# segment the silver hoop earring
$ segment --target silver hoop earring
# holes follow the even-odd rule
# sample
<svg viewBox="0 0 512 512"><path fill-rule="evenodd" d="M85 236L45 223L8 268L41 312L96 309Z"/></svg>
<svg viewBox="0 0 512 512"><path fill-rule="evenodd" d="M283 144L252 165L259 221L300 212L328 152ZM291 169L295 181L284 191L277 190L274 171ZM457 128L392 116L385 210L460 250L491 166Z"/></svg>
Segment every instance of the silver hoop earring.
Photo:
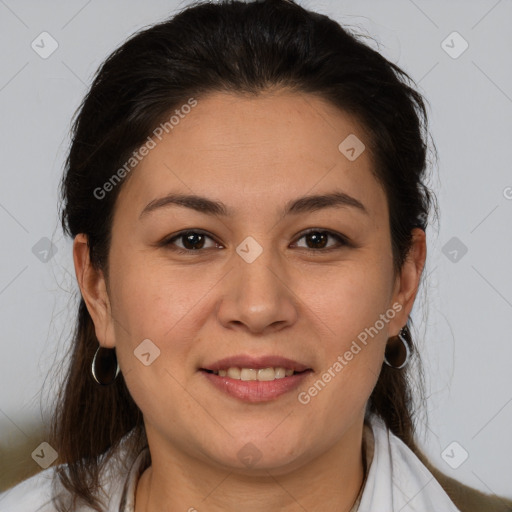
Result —
<svg viewBox="0 0 512 512"><path fill-rule="evenodd" d="M385 363L392 368L397 369L402 369L408 364L410 357L410 351L409 344L406 338L407 334L407 328L405 325L397 335L389 338L385 351L384 360Z"/></svg>
<svg viewBox="0 0 512 512"><path fill-rule="evenodd" d="M111 385L114 382L118 375L120 370L117 360L115 349L109 349L99 346L94 355L91 366L91 373L94 380L98 385L105 386Z"/></svg>

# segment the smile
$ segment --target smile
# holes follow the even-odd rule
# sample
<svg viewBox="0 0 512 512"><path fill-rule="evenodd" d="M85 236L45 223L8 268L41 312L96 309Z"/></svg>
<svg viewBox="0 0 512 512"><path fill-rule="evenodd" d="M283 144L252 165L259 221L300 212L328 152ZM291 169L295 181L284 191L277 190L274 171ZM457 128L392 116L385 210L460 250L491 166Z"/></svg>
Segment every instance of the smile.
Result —
<svg viewBox="0 0 512 512"><path fill-rule="evenodd" d="M213 370L206 370L221 377L228 377L232 379L246 381L271 381L288 377L300 372L296 372L292 369L288 369L283 367L271 367L259 369L246 368L230 367L229 368L212 371Z"/></svg>
<svg viewBox="0 0 512 512"><path fill-rule="evenodd" d="M313 373L313 369L305 364L279 355L258 355L240 354L205 364L198 368L199 372L205 377L207 382L215 389L240 400L247 402L261 402L275 400L280 396L298 388L309 375Z"/></svg>
<svg viewBox="0 0 512 512"><path fill-rule="evenodd" d="M224 394L245 402L255 403L272 401L299 388L313 371L309 369L298 372L282 367L272 367L256 369L233 367L227 369L211 370L201 369L199 373L205 377L208 383L212 388Z"/></svg>

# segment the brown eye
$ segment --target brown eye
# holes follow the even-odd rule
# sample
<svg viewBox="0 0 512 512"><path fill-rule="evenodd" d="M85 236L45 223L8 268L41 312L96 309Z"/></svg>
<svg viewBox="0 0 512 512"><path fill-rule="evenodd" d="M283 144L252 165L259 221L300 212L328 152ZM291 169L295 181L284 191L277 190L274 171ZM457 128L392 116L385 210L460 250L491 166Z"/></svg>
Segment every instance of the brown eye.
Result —
<svg viewBox="0 0 512 512"><path fill-rule="evenodd" d="M203 232L195 230L188 230L177 234L168 239L163 241L161 245L169 248L179 253L183 253L200 252L200 250L215 248L223 248L223 246L217 242L210 236ZM298 240L305 239L305 245L301 245L296 242L293 246L313 251L324 252L346 246L350 246L348 239L343 235L329 231L323 230L313 229L301 235Z"/></svg>
<svg viewBox="0 0 512 512"><path fill-rule="evenodd" d="M311 242L310 248L318 249L319 248L324 248L326 245L328 240L328 236L326 233L322 232L315 232L305 235L306 240L310 242Z"/></svg>
<svg viewBox="0 0 512 512"><path fill-rule="evenodd" d="M324 249L326 250L338 248L344 246L349 245L346 238L339 234L323 230L310 230L302 235L298 240L304 239L306 242L305 246L296 245L299 247L314 250ZM329 239L333 239L338 243L328 245Z"/></svg>
<svg viewBox="0 0 512 512"><path fill-rule="evenodd" d="M207 249L217 247L223 247L215 241L212 237L202 232L189 230L177 234L162 243L163 246L169 247L179 252L187 252L198 251L202 249ZM206 245L210 239L210 245Z"/></svg>
<svg viewBox="0 0 512 512"><path fill-rule="evenodd" d="M195 233L194 232L190 233L184 234L180 236L183 243L184 249L195 250L200 249L204 246L205 240L205 236L200 233Z"/></svg>

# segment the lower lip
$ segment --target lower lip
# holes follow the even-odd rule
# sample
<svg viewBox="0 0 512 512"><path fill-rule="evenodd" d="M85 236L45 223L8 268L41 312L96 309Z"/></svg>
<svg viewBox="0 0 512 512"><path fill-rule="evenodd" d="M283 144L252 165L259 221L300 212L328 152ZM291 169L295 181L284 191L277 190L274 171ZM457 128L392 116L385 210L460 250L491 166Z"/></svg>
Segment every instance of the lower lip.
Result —
<svg viewBox="0 0 512 512"><path fill-rule="evenodd" d="M201 370L201 373L218 389L234 397L247 402L261 402L273 400L286 393L298 388L301 384L309 375L312 371L310 370L287 377L270 381L244 381L227 377L221 377L218 375Z"/></svg>

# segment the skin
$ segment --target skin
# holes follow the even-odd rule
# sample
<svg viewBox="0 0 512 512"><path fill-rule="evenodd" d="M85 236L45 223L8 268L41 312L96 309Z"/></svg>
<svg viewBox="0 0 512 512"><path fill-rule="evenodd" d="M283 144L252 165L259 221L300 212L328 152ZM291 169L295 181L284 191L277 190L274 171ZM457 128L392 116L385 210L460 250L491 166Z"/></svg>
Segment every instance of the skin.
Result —
<svg viewBox="0 0 512 512"><path fill-rule="evenodd" d="M337 147L351 133L364 142L366 135L356 120L318 97L277 90L252 97L217 92L199 99L196 107L147 155L123 185L115 207L108 279L90 265L86 235L77 235L73 246L76 275L101 345L116 349L120 366L131 394L143 413L153 463L139 480L136 495L136 512L184 510L236 511L243 502L245 512L265 511L350 510L363 482L361 442L365 406L380 373L386 341L404 326L413 305L426 256L425 232L414 229L412 250L398 275L393 274L387 198L371 171L373 165L369 150L350 162ZM261 355L276 354L305 363L314 370L301 388L267 402L250 404L224 394L211 385L197 369L218 359L239 354ZM397 302L403 307L306 406L298 402L297 392L308 389L350 346L353 340ZM280 212L287 201L306 195L329 193L336 188L362 201L368 214L351 207L331 207L281 218ZM217 217L174 204L138 218L146 204L171 192L192 193L221 201L234 212L232 217ZM204 248L181 255L157 243L182 230L195 228L209 232ZM339 245L335 238L328 238L325 244L335 250L318 249L302 232L312 227L345 235L355 246ZM147 367L134 356L134 349L147 337L160 349L160 356ZM246 263L235 250L248 235L254 238L264 250L253 263ZM236 454L249 441L262 453L256 465L248 469ZM174 242L183 249L183 237Z"/></svg>

